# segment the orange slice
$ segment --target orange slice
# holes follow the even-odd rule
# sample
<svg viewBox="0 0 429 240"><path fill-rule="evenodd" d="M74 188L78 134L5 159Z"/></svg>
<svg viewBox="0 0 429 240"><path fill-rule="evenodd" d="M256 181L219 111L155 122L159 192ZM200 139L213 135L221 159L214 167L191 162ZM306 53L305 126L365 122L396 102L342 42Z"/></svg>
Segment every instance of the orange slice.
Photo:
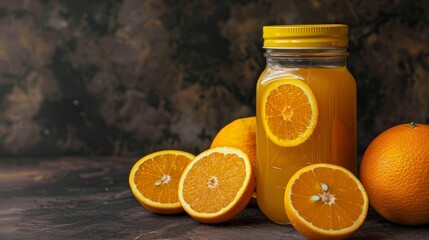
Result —
<svg viewBox="0 0 429 240"><path fill-rule="evenodd" d="M186 152L175 150L165 150L150 154L142 158L134 164L129 175L129 184L133 194L140 204L151 212L163 214L173 214L183 212L183 209L178 198L178 184L183 171L186 167L196 156Z"/></svg>
<svg viewBox="0 0 429 240"><path fill-rule="evenodd" d="M220 223L225 222L231 219L243 210L250 200L255 187L255 180L252 167L247 155L239 149L230 147L217 147L205 151L198 155L187 167L184 171L179 184L179 199L185 211L193 218L201 222L208 223Z"/></svg>
<svg viewBox="0 0 429 240"><path fill-rule="evenodd" d="M309 86L304 81L291 77L277 80L270 84L264 92L262 103L262 116L264 128L272 142L278 145L287 147L292 146L296 146L306 141L312 134L317 124L318 110L316 99Z"/></svg>
<svg viewBox="0 0 429 240"><path fill-rule="evenodd" d="M359 181L351 172L344 168L336 165L319 163L307 166L296 172L288 182L285 193L285 207L287 215L291 223L301 234L310 239L343 239L353 234L362 224L366 217L368 209L368 198L365 190L363 186Z"/></svg>

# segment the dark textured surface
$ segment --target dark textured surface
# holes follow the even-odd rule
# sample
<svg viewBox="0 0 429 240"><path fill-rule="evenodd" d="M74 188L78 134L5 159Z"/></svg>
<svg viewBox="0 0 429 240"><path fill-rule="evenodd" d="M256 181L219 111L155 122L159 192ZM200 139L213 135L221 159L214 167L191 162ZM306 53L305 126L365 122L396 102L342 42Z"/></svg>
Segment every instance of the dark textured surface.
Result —
<svg viewBox="0 0 429 240"><path fill-rule="evenodd" d="M198 223L185 214L169 216L151 214L138 204L128 187L128 172L135 160L122 158L87 158L63 157L61 158L15 158L3 159L0 165L0 239L161 239L305 239L289 225L283 226L272 223L255 207L249 207L229 222L221 225L209 225ZM405 227L392 224L386 221L370 209L368 216L362 227L350 239L429 239L429 226L413 227Z"/></svg>
<svg viewBox="0 0 429 240"><path fill-rule="evenodd" d="M358 92L358 145L360 154L377 134L391 126L405 122L428 122L429 114L429 18L429 2L424 0L409 1L401 0L362 1L312 0L282 1L222 1L126 0L122 1L84 0L40 1L17 0L0 2L0 154L40 154L143 155L155 150L170 148L186 150L196 153L207 148L218 130L233 119L255 114L255 83L265 64L262 54L262 26L268 24L323 23L347 23L350 27L350 54L348 66L357 80Z"/></svg>

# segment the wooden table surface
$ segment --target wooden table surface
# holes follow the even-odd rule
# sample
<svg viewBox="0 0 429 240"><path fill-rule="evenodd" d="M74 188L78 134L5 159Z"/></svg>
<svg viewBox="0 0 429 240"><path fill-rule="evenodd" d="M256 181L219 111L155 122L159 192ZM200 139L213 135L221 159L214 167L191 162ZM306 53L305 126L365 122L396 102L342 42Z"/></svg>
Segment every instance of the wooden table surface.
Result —
<svg viewBox="0 0 429 240"><path fill-rule="evenodd" d="M219 225L209 225L198 223L185 214L169 216L158 215L150 213L140 206L131 194L128 184L128 173L136 159L107 157L34 157L4 158L0 159L0 239L247 239L305 239L289 225L285 226L274 224L265 217L257 207L249 207L228 223ZM429 239L429 226L413 227L406 227L393 224L386 221L371 209L363 226L353 235L352 239Z"/></svg>

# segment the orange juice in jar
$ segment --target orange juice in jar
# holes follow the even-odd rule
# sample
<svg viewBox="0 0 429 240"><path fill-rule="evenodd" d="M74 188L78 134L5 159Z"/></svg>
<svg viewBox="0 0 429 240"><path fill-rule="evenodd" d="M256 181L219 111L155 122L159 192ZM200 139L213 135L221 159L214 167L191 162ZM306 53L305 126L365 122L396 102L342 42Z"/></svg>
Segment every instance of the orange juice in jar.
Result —
<svg viewBox="0 0 429 240"><path fill-rule="evenodd" d="M284 197L285 187L293 174L304 166L315 163L333 163L344 167L355 173L357 168L356 137L356 84L353 77L346 68L346 63L348 39L348 26L339 24L324 24L322 25L299 25L265 26L263 30L266 66L258 81L257 88L257 201L260 208L267 217L277 223L286 224L288 220L284 208Z"/></svg>

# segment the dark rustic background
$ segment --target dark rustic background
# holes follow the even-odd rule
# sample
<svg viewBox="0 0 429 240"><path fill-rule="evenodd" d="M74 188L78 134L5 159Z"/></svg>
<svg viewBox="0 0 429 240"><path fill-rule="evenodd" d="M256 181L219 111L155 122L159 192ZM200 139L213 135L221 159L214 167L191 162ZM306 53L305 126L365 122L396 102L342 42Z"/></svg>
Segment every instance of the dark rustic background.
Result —
<svg viewBox="0 0 429 240"><path fill-rule="evenodd" d="M64 0L60 1L36 0L0 1L0 155L67 154L139 156L160 149L182 149L196 153L207 148L218 130L233 119L255 114L255 87L257 79L265 64L262 54L262 25L274 24L315 23L344 23L350 26L350 54L348 65L358 84L358 144L360 154L373 138L382 131L396 124L413 121L427 123L429 118L429 1L383 0L379 1L367 0L338 1L334 0L259 1L220 1L128 0L120 1L90 0Z"/></svg>

